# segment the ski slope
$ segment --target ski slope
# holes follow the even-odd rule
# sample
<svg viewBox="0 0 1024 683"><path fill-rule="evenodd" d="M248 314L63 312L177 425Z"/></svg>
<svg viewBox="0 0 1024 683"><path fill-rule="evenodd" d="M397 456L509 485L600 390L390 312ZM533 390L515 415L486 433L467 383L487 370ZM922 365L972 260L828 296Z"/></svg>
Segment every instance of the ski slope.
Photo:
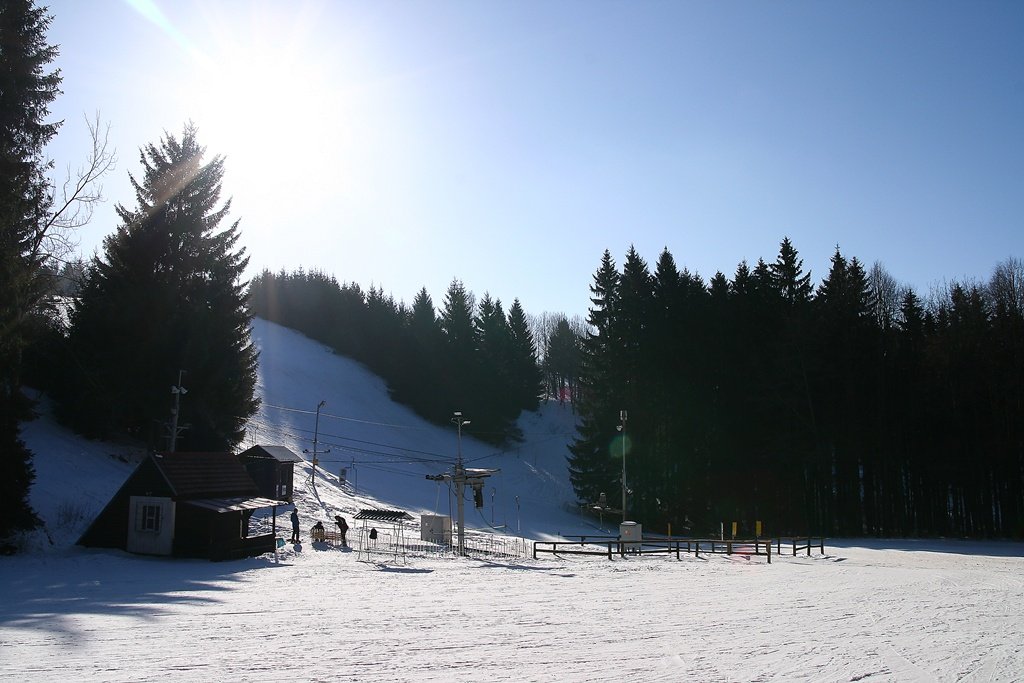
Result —
<svg viewBox="0 0 1024 683"><path fill-rule="evenodd" d="M37 455L32 500L48 529L29 540L27 554L0 559L0 681L236 681L263 680L328 681L1021 681L1024 664L1024 546L1012 542L828 540L825 555L776 556L771 563L743 556L597 558L551 556L498 560L411 556L395 559L305 543L277 554L225 563L134 556L116 551L81 549L72 543L131 471L131 447L81 440L56 426L46 414L23 429L23 437ZM424 479L451 466L457 446L454 428L435 428L389 400L383 383L364 368L289 330L257 319L253 336L261 351L259 390L265 404L250 426L249 440L311 451L317 403L324 400L316 437L321 454L314 487L310 462L297 468L297 502L304 532L313 522L375 506L446 515L452 500L446 486ZM565 468L565 445L571 437L573 414L559 405L547 405L540 414L523 417L524 443L507 453L473 440L470 425L463 434L462 453L468 465L498 468L481 510L466 506L472 535L519 532L527 541L595 531L594 521L576 514ZM460 408L472 420L472 406Z"/></svg>

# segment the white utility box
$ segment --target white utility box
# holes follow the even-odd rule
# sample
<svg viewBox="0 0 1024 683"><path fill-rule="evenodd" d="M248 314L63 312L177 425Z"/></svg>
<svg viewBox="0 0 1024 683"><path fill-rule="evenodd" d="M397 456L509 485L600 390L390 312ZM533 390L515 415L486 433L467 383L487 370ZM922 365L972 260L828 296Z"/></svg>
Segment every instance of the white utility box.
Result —
<svg viewBox="0 0 1024 683"><path fill-rule="evenodd" d="M625 551L639 551L642 539L642 525L634 521L625 521L620 523L620 539L624 544Z"/></svg>
<svg viewBox="0 0 1024 683"><path fill-rule="evenodd" d="M452 521L450 516L428 515L421 515L421 540L441 544L450 545L452 540Z"/></svg>

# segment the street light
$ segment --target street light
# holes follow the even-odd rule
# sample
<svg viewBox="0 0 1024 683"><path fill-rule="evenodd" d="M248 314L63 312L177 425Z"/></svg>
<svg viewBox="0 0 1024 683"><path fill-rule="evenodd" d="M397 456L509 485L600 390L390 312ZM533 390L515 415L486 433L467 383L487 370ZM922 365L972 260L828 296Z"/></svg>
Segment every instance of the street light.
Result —
<svg viewBox="0 0 1024 683"><path fill-rule="evenodd" d="M317 406L316 413L314 436L312 455L312 471L311 480L313 488L315 489L315 479L316 467L318 463L318 428L320 412L321 410L326 404L326 400L321 400ZM309 453L306 449L304 452Z"/></svg>
<svg viewBox="0 0 1024 683"><path fill-rule="evenodd" d="M616 429L621 432L622 450L622 522L626 521L627 492L626 475L626 432L627 410L620 410L620 423Z"/></svg>
<svg viewBox="0 0 1024 683"><path fill-rule="evenodd" d="M461 447L461 430L463 426L471 423L471 421L462 419L462 411L456 411L453 415L452 421L457 427L458 440L457 443L457 459L454 479L456 486L458 525L458 552L460 556L464 555L464 508L463 491L466 478L462 460Z"/></svg>

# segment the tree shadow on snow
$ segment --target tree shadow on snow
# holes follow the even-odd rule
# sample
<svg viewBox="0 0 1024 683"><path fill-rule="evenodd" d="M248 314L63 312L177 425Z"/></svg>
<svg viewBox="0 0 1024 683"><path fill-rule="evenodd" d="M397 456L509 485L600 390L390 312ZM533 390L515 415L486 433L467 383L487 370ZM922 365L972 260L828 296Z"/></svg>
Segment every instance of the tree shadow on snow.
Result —
<svg viewBox="0 0 1024 683"><path fill-rule="evenodd" d="M347 545L341 547L325 541L311 541L310 545L314 549L320 551L330 551L343 552L347 553L352 552L352 548Z"/></svg>
<svg viewBox="0 0 1024 683"><path fill-rule="evenodd" d="M398 573L423 574L432 573L434 569L393 566L381 563L376 563L375 565L378 570L387 572Z"/></svg>
<svg viewBox="0 0 1024 683"><path fill-rule="evenodd" d="M552 571L556 569L560 569L560 567L537 566L511 563L504 563L487 560L479 560L482 567L487 568L496 568L521 570L544 571Z"/></svg>
<svg viewBox="0 0 1024 683"><path fill-rule="evenodd" d="M79 636L69 617L95 615L127 616L150 621L173 611L167 608L174 605L207 605L225 602L218 594L232 590L232 584L241 580L241 575L251 570L286 566L267 556L215 563L201 559L177 559L139 556L120 551L75 549L59 556L34 555L6 559L0 566L0 583L4 588L4 599L0 601L0 627L27 628L50 632L75 641Z"/></svg>
<svg viewBox="0 0 1024 683"><path fill-rule="evenodd" d="M928 552L997 557L1024 557L1024 543L1006 540L931 539L889 539L855 538L839 539L825 538L826 551L829 546L840 548L861 548L879 550L890 550L910 552ZM812 552L817 553L816 549L812 545Z"/></svg>

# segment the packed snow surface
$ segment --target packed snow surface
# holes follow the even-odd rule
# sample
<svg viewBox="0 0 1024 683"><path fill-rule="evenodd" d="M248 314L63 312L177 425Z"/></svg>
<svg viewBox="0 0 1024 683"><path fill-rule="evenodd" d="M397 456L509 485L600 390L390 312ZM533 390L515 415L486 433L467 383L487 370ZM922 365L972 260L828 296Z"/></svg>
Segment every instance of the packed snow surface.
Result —
<svg viewBox="0 0 1024 683"><path fill-rule="evenodd" d="M380 681L1002 681L1021 680L1024 669L1024 547L1011 542L826 540L825 551L765 557L738 555L590 557L545 555L487 559L361 552L364 531L351 518L362 507L402 508L413 514L447 514L452 501L448 488L423 477L450 469L457 447L454 429L434 428L388 400L384 385L364 368L284 328L256 320L253 337L262 350L259 390L265 405L251 426L251 441L311 451L316 404L325 399L317 434L321 460L314 489L309 462L297 467L297 499L305 542L274 555L222 563L149 557L75 547L73 542L133 469L131 447L78 440L44 416L25 426L23 437L36 453L37 481L31 497L54 544L38 537L26 554L0 559L0 680L35 681L259 680ZM467 525L474 540L495 533L532 540L601 532L598 521L577 514L565 469L565 445L572 436L572 411L551 403L520 422L526 437L518 448L504 452L463 434L462 453L469 466L498 468L480 511L467 503ZM355 550L308 542L306 529L317 519L329 522L337 512L349 518Z"/></svg>

